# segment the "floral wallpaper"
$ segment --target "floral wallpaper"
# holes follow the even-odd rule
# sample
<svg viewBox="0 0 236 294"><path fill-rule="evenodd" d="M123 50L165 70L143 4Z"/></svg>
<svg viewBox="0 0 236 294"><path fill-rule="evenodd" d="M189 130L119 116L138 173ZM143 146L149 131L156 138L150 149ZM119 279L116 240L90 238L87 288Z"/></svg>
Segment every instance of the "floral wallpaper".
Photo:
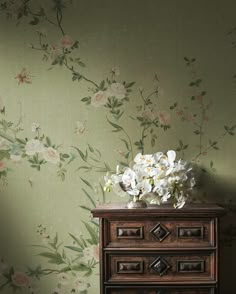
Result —
<svg viewBox="0 0 236 294"><path fill-rule="evenodd" d="M234 268L236 227L235 222L235 159L234 154L236 145L235 92L236 65L235 60L236 25L234 15L235 3L231 1L161 1L55 0L42 1L22 0L0 0L0 7L0 161L1 200L0 227L1 234L0 257L0 293L38 293L59 294L64 293L97 294L99 281L98 260L98 221L92 218L90 212L98 203L128 200L103 191L103 176L117 165L127 166L138 152L150 153L172 149L177 151L179 157L193 162L198 166L200 174L196 191L192 201L220 203L226 207L228 214L222 221L222 232L221 236L222 256L221 288L228 293L233 290L233 278L231 274Z"/></svg>

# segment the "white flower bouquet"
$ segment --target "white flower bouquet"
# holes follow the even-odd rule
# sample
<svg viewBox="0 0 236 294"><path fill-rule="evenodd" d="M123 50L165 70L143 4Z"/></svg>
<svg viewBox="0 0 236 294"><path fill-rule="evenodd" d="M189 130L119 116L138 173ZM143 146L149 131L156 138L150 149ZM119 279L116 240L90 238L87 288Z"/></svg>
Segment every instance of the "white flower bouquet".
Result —
<svg viewBox="0 0 236 294"><path fill-rule="evenodd" d="M139 201L143 199L147 200L152 204L159 204L171 201L175 208L182 208L185 204L188 197L192 189L195 185L195 180L190 163L181 160L176 161L176 152L170 149L166 154L159 152L152 154L143 155L139 152L134 159L134 163L132 167L125 167L120 173L118 165L117 167L116 174L106 175L104 179L105 183L104 190L109 192L113 190L116 193L120 195L124 195L124 191L133 197L133 201Z"/></svg>

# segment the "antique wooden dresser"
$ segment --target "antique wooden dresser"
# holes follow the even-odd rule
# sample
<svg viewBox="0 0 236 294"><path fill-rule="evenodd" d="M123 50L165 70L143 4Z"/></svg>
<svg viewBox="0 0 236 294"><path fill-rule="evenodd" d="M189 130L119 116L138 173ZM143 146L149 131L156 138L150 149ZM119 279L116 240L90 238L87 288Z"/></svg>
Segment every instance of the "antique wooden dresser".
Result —
<svg viewBox="0 0 236 294"><path fill-rule="evenodd" d="M221 206L209 204L202 205L198 204L187 205L181 209L174 209L170 205L154 206L137 209L127 209L125 204L103 204L92 211L94 217L100 217L100 294L213 294L217 293L218 283L218 217L225 212Z"/></svg>

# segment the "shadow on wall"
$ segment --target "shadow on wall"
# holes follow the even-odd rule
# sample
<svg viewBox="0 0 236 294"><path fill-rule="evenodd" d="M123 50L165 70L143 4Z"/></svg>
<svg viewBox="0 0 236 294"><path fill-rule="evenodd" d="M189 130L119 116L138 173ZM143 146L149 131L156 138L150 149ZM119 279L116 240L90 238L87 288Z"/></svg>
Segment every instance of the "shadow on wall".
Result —
<svg viewBox="0 0 236 294"><path fill-rule="evenodd" d="M200 170L199 175L198 181L199 185L195 190L193 196L194 200L198 200L202 202L208 202L217 203L222 206L226 208L226 214L221 218L220 223L220 266L219 264L220 271L219 282L220 294L235 294L235 288L236 256L236 205L232 199L236 199L236 181L232 178L227 178Z"/></svg>

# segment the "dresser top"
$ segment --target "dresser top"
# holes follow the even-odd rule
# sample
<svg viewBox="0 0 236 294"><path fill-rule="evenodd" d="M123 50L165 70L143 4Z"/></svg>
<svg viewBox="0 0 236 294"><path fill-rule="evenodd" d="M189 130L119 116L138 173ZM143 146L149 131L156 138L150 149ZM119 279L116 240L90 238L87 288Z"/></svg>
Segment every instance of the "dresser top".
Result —
<svg viewBox="0 0 236 294"><path fill-rule="evenodd" d="M210 203L206 204L186 204L183 208L179 209L175 209L171 204L150 205L146 208L129 209L126 207L127 203L107 203L98 206L94 209L92 211L93 216L96 217L109 218L122 216L135 217L139 217L143 216L148 217L155 217L159 216L164 217L168 217L172 216L179 217L192 217L190 216L196 217L205 216L203 217L212 216L219 216L225 214L225 209L219 205Z"/></svg>

